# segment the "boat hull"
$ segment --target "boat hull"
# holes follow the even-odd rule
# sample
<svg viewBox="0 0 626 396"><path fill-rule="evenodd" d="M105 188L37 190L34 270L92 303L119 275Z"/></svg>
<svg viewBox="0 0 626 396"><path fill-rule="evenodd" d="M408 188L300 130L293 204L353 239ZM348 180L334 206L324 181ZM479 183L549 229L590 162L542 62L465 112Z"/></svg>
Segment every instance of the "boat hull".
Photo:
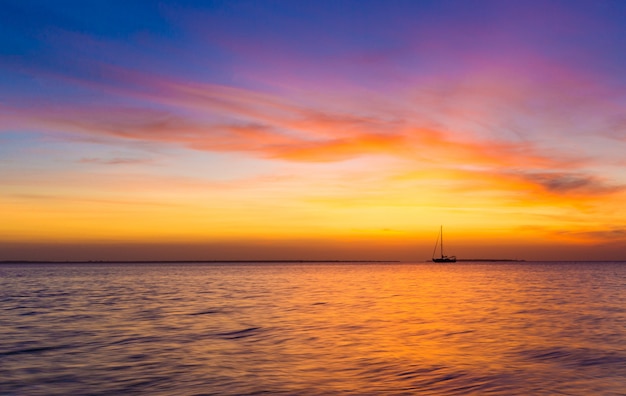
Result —
<svg viewBox="0 0 626 396"><path fill-rule="evenodd" d="M456 258L433 258L432 261L438 263L452 263L456 262Z"/></svg>

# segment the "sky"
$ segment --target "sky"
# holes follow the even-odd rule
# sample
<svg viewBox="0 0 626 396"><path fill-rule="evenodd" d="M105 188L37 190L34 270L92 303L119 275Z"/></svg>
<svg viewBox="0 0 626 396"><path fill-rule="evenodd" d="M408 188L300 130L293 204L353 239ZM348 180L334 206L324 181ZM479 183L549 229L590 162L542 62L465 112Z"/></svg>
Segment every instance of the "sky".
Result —
<svg viewBox="0 0 626 396"><path fill-rule="evenodd" d="M426 1L286 1L236 1L0 0L0 260L336 260L423 260L431 258L440 227L444 227L444 253L462 258L502 258L536 260L626 260L626 11L626 1Z"/></svg>

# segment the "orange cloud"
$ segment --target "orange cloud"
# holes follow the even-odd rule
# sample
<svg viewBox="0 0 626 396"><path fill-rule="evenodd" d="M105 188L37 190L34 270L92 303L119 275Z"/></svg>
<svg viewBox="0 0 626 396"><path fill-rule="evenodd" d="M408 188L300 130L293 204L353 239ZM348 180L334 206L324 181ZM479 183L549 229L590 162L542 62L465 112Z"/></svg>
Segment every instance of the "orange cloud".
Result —
<svg viewBox="0 0 626 396"><path fill-rule="evenodd" d="M518 187L526 182L526 189L558 195L590 195L620 190L620 184L602 181L588 167L592 162L584 155L556 151L524 138L528 131L511 134L477 133L473 117L484 118L487 124L497 122L498 116L486 110L502 101L505 105L523 108L531 94L527 82L508 84L494 78L473 84L465 82L433 90L411 103L415 108L405 105L397 108L387 107L378 112L364 112L357 97L352 102L340 101L338 105L320 103L320 97L308 104L305 98L220 85L168 79L108 65L99 65L105 81L75 80L92 88L103 89L111 94L137 100L139 104L128 106L63 105L0 109L0 116L14 127L18 125L70 133L79 138L107 139L123 143L128 140L180 145L198 150L221 152L241 152L257 157L310 163L339 161L369 156L387 156L406 162L408 168L438 167L463 170L476 169L478 174L491 174L518 183ZM555 103L560 98L580 108L584 101L565 98L552 91L540 92L539 102ZM560 109L545 113L547 121L555 117ZM559 84L569 85L574 77L560 79ZM441 121L441 113L456 123Z"/></svg>

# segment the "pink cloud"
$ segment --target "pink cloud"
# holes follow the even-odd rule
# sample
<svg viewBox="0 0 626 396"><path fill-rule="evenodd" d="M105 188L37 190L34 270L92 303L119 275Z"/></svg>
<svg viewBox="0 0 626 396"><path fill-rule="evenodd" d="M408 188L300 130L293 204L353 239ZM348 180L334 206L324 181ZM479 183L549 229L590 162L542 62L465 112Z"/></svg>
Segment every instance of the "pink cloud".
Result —
<svg viewBox="0 0 626 396"><path fill-rule="evenodd" d="M5 128L29 127L70 133L82 137L114 139L122 143L131 140L180 145L198 150L222 152L241 152L260 157L302 162L331 162L371 155L386 155L415 163L424 162L449 167L484 167L502 173L536 175L549 170L555 174L578 168L577 180L593 180L583 169L590 163L585 151L576 155L543 148L536 138L549 134L561 134L570 123L568 109L577 109L574 119L582 117L585 109L592 109L596 115L614 111L618 108L591 77L571 72L559 73L554 69L555 80L548 86L526 79L513 79L517 72L498 69L473 70L458 80L439 81L435 78L396 94L384 93L365 98L346 95L337 99L319 92L310 97L292 92L265 92L237 87L173 79L104 64L94 64L102 78L98 81L72 77L70 81L94 90L103 90L109 95L130 100L134 105L50 104L19 108L1 107L0 115ZM577 84L605 99L569 95ZM536 185L550 186L544 178L527 176ZM546 71L554 66L536 62ZM571 193L572 189L558 189L562 193Z"/></svg>
<svg viewBox="0 0 626 396"><path fill-rule="evenodd" d="M81 105L14 110L8 116L14 125L20 119L25 123L67 132L155 142L180 144L200 150L215 151L241 151L269 157L303 161L327 161L346 159L369 154L383 154L425 158L486 165L513 166L519 162L522 166L541 167L554 166L560 161L542 154L528 142L517 143L494 140L476 139L463 131L420 127L403 108L388 121L376 116L352 114L348 112L329 112L286 101L279 96L237 88L208 84L196 84L167 81L152 77L140 76L133 80L141 89L125 92L120 83L115 90L153 102L170 105L169 109L159 109ZM136 74L123 72L120 81ZM449 114L453 115L457 110L452 109ZM121 73L113 73L117 78Z"/></svg>

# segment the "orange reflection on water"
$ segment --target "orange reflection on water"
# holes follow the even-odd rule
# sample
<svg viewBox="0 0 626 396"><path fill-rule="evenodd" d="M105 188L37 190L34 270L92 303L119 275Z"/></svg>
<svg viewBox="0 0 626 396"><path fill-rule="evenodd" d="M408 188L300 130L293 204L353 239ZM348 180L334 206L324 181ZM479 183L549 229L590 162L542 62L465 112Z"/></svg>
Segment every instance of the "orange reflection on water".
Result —
<svg viewBox="0 0 626 396"><path fill-rule="evenodd" d="M547 395L620 394L626 369L626 350L623 344L626 319L626 266L618 264L497 263L417 264L291 264L200 264L44 266L5 270L1 283L10 320L3 322L5 344L0 378L14 378L2 385L16 394L29 393L24 384L44 386L53 393L88 393L95 388L110 393L140 391L152 394L193 393L240 394L359 394L368 393L446 395L520 394Z"/></svg>

